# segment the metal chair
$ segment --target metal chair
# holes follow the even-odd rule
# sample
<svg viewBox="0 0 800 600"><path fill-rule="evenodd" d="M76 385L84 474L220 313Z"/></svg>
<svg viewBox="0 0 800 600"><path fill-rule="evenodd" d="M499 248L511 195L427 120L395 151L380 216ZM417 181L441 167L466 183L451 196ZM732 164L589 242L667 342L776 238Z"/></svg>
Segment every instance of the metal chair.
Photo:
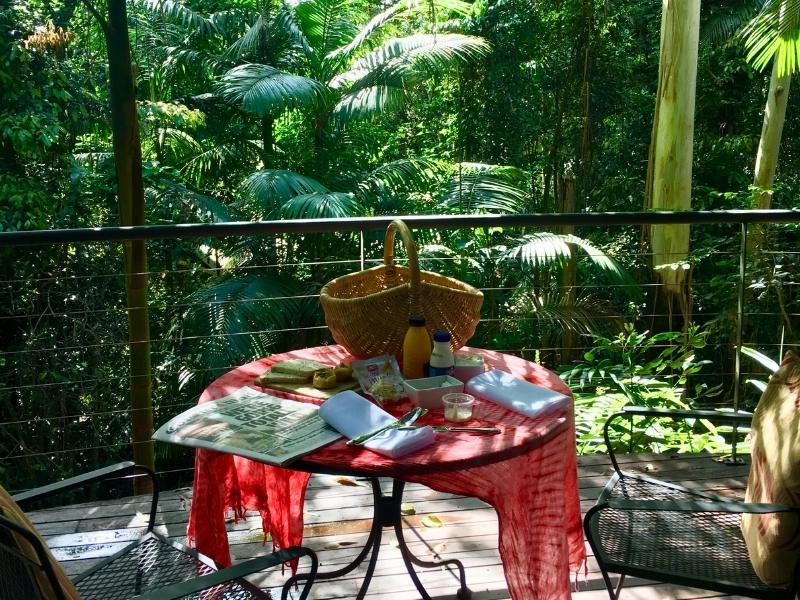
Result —
<svg viewBox="0 0 800 600"><path fill-rule="evenodd" d="M158 489L153 471L131 462L124 462L17 495L13 498L21 507L27 503L106 479L143 473L151 478L153 493L147 530L143 536L71 580L84 600L103 600L135 598L139 600L166 600L180 598L209 598L230 600L269 599L271 595L248 582L243 576L307 556L311 562L309 577L300 594L300 600L307 598L319 565L315 553L308 548L294 547L252 559L222 570L209 558L154 532L158 500ZM26 600L51 599L66 600L52 563L39 537L28 529L0 514L0 598ZM36 559L22 552L12 538L12 531L31 545ZM283 588L282 599L288 597L289 585ZM50 586L41 586L43 578Z"/></svg>
<svg viewBox="0 0 800 600"><path fill-rule="evenodd" d="M604 437L614 471L595 505L584 516L584 530L600 568L611 600L617 600L627 575L743 596L766 599L793 599L797 593L800 576L800 562L790 589L770 587L761 581L752 568L740 527L741 514L748 513L800 512L786 505L745 503L688 489L684 487L620 470L609 439L609 427L617 418L637 416L669 418L700 418L724 424L749 425L752 414L626 407L623 412L612 415L604 424ZM621 576L615 588L608 573L616 573Z"/></svg>

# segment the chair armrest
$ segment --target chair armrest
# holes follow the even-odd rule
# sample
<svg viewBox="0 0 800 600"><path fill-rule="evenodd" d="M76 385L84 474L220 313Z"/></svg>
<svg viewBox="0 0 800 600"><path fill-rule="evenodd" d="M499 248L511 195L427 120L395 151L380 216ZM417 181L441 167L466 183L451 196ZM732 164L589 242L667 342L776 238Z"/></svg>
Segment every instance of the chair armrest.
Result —
<svg viewBox="0 0 800 600"><path fill-rule="evenodd" d="M129 461L125 461L70 478L51 484L32 489L13 496L13 500L21 505L86 486L92 483L117 477L132 475L138 472L142 473L149 477L153 486L150 517L148 531L152 531L155 521L158 499L158 488L155 474L148 468Z"/></svg>
<svg viewBox="0 0 800 600"><path fill-rule="evenodd" d="M800 509L795 508L787 505L762 503L726 502L691 501L679 500L645 500L611 499L603 503L598 507L627 511L662 511L704 513L712 512L717 513L764 514L782 512L798 512Z"/></svg>
<svg viewBox="0 0 800 600"><path fill-rule="evenodd" d="M310 549L303 547L293 547L279 551L267 555L254 558L210 574L166 586L157 590L137 596L137 600L174 600L193 594L265 569L279 565L290 560L308 556L311 560L311 567L308 580L303 589L300 599L306 598L317 572L318 562L316 554Z"/></svg>
<svg viewBox="0 0 800 600"><path fill-rule="evenodd" d="M753 417L752 413L742 412L744 411L733 412L706 410L689 410L675 409L653 408L633 406L624 406L622 415L651 416L686 419L693 418L701 418L722 423L739 424L749 424Z"/></svg>
<svg viewBox="0 0 800 600"><path fill-rule="evenodd" d="M610 425L617 419L625 417L638 416L647 416L677 419L687 419L692 418L703 419L715 422L736 425L749 425L752 419L753 414L740 411L736 412L729 412L705 410L691 410L654 408L634 406L624 406L621 412L614 413L608 417L603 426L603 435L607 450L614 469L617 473L621 472L610 441L609 432Z"/></svg>

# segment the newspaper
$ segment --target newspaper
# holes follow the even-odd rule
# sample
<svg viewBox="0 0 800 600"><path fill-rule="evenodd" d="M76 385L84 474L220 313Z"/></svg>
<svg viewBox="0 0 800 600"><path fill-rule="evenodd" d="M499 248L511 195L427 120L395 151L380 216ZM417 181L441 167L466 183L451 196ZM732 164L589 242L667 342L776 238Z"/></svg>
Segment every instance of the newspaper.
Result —
<svg viewBox="0 0 800 600"><path fill-rule="evenodd" d="M319 415L319 408L311 404L274 397L245 386L227 396L198 405L178 415L159 428L152 437L156 440L240 455L257 461L281 466L343 436L324 422Z"/></svg>

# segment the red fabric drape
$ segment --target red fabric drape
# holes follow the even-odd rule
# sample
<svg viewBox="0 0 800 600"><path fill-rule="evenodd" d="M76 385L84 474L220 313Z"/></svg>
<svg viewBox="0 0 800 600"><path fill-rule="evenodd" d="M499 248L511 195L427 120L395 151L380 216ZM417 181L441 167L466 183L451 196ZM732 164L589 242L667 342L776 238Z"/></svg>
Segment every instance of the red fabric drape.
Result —
<svg viewBox="0 0 800 600"><path fill-rule="evenodd" d="M566 412L530 419L478 398L473 425L495 424L503 430L500 435L476 437L469 434L448 433L431 447L395 462L363 448L347 447L342 439L305 457L304 464L351 469L360 473L392 477L423 484L439 491L477 497L496 508L499 524L499 548L511 597L519 600L570 598L570 572L577 572L585 560L577 482L574 419L571 405ZM188 529L189 543L224 566L231 564L224 517L229 508L239 517L247 510L258 510L262 515L265 534L270 532L276 549L302 544L304 496L309 474L270 466L235 456L197 449L194 490ZM333 364L351 359L338 345L294 351L249 363L219 378L206 389L199 402L218 398L254 381L270 364L290 357L309 358ZM500 369L530 381L571 395L565 384L549 370L519 358L485 350L470 350L482 354L488 367ZM425 424L443 424L443 416L433 411L420 420ZM409 409L407 402L391 409L398 415ZM320 403L314 400L271 391L275 395Z"/></svg>

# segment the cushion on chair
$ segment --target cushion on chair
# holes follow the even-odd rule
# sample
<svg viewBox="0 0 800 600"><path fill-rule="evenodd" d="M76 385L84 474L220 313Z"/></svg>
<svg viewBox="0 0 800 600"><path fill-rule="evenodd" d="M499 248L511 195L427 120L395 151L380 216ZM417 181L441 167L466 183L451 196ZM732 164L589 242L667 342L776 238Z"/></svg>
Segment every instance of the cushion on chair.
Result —
<svg viewBox="0 0 800 600"><path fill-rule="evenodd" d="M785 356L780 368L773 375L755 410L752 425L752 460L745 498L747 502L784 504L800 508L800 358L790 352ZM765 583L778 587L791 586L800 552L800 524L796 513L774 513L761 515L745 514L742 519L742 530L754 570Z"/></svg>
<svg viewBox="0 0 800 600"><path fill-rule="evenodd" d="M51 554L47 546L23 512L7 492L0 485L0 513L7 519L31 531L40 539L47 554L54 572L59 582L64 595L69 599L79 600L80 596L68 577L58 563ZM13 540L18 550L26 557L39 564L39 560L34 549L28 541L18 534L12 534ZM42 570L37 570L36 574L37 584L41 592L42 597L47 600L54 598L54 594L48 579Z"/></svg>

